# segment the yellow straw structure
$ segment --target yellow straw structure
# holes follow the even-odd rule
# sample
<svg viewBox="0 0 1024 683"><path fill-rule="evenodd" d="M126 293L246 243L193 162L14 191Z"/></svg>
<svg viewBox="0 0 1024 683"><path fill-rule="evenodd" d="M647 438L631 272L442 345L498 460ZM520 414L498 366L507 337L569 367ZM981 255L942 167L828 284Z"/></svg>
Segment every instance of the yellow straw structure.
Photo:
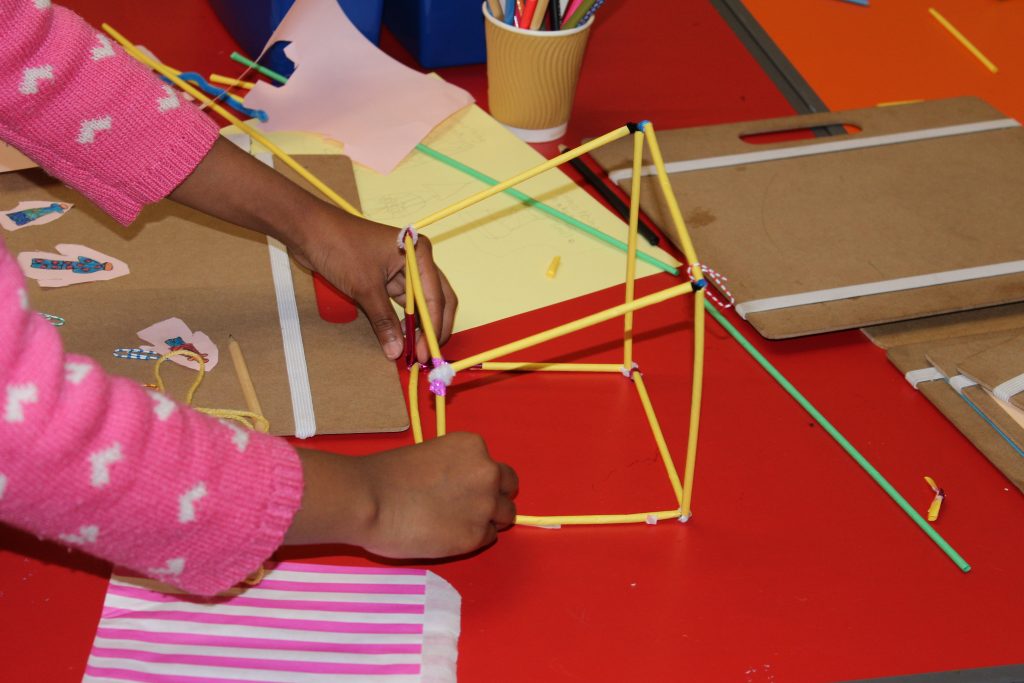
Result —
<svg viewBox="0 0 1024 683"><path fill-rule="evenodd" d="M511 372L569 372L592 373L621 373L623 368L615 364L562 363L542 362L483 362L480 369L486 371Z"/></svg>
<svg viewBox="0 0 1024 683"><path fill-rule="evenodd" d="M509 354L621 316L628 311L637 310L692 292L692 286L689 282L675 286L605 310L507 344L491 349L452 363L452 367L457 373L471 367Z"/></svg>
<svg viewBox="0 0 1024 683"><path fill-rule="evenodd" d="M363 216L358 210L295 160L276 144L241 120L203 93L178 77L171 68L153 60L139 50L121 34L108 24L104 23L102 27L104 31L117 41L131 56L167 78L182 90L188 93L261 144L342 209L356 216Z"/></svg>
<svg viewBox="0 0 1024 683"><path fill-rule="evenodd" d="M928 11L943 27L992 73L998 73L998 67L992 62L985 55L939 12L933 8L929 8Z"/></svg>
<svg viewBox="0 0 1024 683"><path fill-rule="evenodd" d="M544 516L517 515L515 524L527 526L550 527L577 525L601 525L646 523L654 520L661 521L680 518L680 510L674 510L644 513L591 515Z"/></svg>
<svg viewBox="0 0 1024 683"><path fill-rule="evenodd" d="M438 211L412 224L415 229L421 230L434 223L458 212L489 197L503 192L507 189L570 160L578 157L590 150L626 136L630 132L627 126L622 127L551 159L496 185L491 186L444 209Z"/></svg>
<svg viewBox="0 0 1024 683"><path fill-rule="evenodd" d="M690 419L683 487L682 504L683 517L687 519L692 516L691 506L701 408L703 378L705 328L705 314L704 309L705 293L703 288L695 291L694 312L694 348ZM692 277L698 281L704 279L700 264L672 189L665 168L653 125L648 122L643 129L647 136L660 187L685 255L690 265Z"/></svg>
<svg viewBox="0 0 1024 683"><path fill-rule="evenodd" d="M625 300L628 304L633 301L635 290L636 257L639 214L639 202L631 200L630 205L627 250L627 261L625 289ZM644 139L642 131L638 130L633 135L633 172L630 197L634 198L639 197L642 159L642 152ZM632 367L633 359L633 311L628 311L624 317L624 368L628 370Z"/></svg>
<svg viewBox="0 0 1024 683"><path fill-rule="evenodd" d="M419 413L418 398L418 379L420 372L420 365L414 362L409 371L410 375L408 385L408 397L411 429L413 434L414 443L422 443L423 439L422 426Z"/></svg>
<svg viewBox="0 0 1024 683"><path fill-rule="evenodd" d="M634 372L632 377L660 454L667 474L676 497L677 503L681 503L683 496L683 490L662 431L644 382L640 372Z"/></svg>

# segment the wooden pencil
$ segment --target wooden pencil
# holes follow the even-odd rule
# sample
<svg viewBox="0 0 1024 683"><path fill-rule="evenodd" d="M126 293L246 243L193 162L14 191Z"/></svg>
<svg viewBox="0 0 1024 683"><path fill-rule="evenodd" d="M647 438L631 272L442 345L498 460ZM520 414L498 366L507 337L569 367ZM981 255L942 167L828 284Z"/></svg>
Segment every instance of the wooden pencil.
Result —
<svg viewBox="0 0 1024 683"><path fill-rule="evenodd" d="M244 357L241 349L237 341L230 335L228 346L235 370L246 404L248 410L258 415L263 416L263 412L260 404Z"/></svg>

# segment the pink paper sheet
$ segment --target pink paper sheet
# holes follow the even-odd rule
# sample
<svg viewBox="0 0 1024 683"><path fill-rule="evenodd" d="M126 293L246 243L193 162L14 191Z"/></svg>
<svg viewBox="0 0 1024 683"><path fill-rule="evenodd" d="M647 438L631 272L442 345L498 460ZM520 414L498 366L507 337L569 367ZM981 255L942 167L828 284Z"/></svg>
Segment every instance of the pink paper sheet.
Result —
<svg viewBox="0 0 1024 683"><path fill-rule="evenodd" d="M279 41L292 41L284 51L297 67L286 85L278 87L265 82L258 83L245 99L246 106L267 111L270 121L259 126L265 131L305 131L326 135L344 144L346 153L354 161L365 165L380 173L387 174L438 124L456 111L473 102L472 96L464 90L406 67L385 54L363 36L343 13L336 0L297 0L267 42L268 47Z"/></svg>
<svg viewBox="0 0 1024 683"><path fill-rule="evenodd" d="M182 595L151 580L114 576L111 581L83 681L164 681L204 683L231 681L302 683L375 680L384 683L455 682L461 596L446 582L427 570L404 568L335 567L284 561L269 570L259 586L234 588L223 597L204 599Z"/></svg>

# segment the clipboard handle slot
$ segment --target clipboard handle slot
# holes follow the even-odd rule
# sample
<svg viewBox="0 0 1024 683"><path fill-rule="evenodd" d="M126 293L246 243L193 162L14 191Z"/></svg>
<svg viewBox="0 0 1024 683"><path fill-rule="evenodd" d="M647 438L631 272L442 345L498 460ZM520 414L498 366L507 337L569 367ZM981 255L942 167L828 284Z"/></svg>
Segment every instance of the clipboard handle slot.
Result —
<svg viewBox="0 0 1024 683"><path fill-rule="evenodd" d="M855 135L863 132L863 128L857 125L849 123L837 123L825 125L793 128L788 128L781 130L769 130L758 132L739 133L739 138L742 142L753 145L771 144L839 135Z"/></svg>

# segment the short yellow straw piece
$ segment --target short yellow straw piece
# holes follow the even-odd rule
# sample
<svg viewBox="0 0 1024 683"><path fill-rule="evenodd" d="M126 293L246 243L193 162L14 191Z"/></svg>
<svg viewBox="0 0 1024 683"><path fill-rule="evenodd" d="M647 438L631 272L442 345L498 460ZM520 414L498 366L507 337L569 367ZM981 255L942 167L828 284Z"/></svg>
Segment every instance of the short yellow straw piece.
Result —
<svg viewBox="0 0 1024 683"><path fill-rule="evenodd" d="M209 78L210 82L222 85L226 85L240 88L250 90L256 87L254 83L220 75L218 74L211 74Z"/></svg>
<svg viewBox="0 0 1024 683"><path fill-rule="evenodd" d="M551 261L546 272L546 277L550 279L554 279L558 271L560 264L560 256L555 255Z"/></svg>
<svg viewBox="0 0 1024 683"><path fill-rule="evenodd" d="M937 521L945 495L944 491L940 488L932 478L928 476L923 477L935 494L927 512L927 520L931 522Z"/></svg>
<svg viewBox="0 0 1024 683"><path fill-rule="evenodd" d="M993 74L998 72L998 67L992 62L985 55L939 12L933 8L929 8L928 11L952 36L987 68Z"/></svg>
<svg viewBox="0 0 1024 683"><path fill-rule="evenodd" d="M358 210L324 183L306 169L276 144L225 109L203 93L178 77L171 68L153 60L139 50L121 34L108 24L104 23L102 27L104 31L117 41L131 56L167 78L184 91L191 95L261 144L342 209L356 216L363 216Z"/></svg>

